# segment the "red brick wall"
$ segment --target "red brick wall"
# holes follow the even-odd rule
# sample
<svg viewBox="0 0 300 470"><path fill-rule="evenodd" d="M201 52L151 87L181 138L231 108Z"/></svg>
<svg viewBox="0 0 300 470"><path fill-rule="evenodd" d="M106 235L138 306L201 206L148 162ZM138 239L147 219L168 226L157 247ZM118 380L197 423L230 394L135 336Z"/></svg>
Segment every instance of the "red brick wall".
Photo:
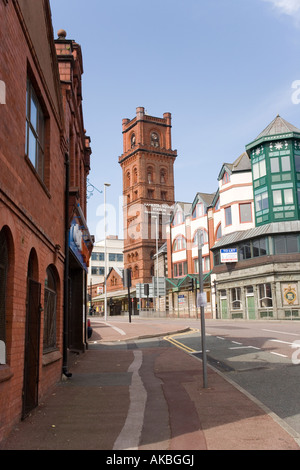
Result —
<svg viewBox="0 0 300 470"><path fill-rule="evenodd" d="M49 75L49 71L42 68L37 54L31 48L31 42L23 26L23 20L18 3L0 1L0 79L6 83L6 105L0 105L0 231L4 226L9 243L9 267L6 304L6 332L7 366L0 366L0 441L21 417L24 362L27 280L27 268L31 249L35 250L37 261L36 277L41 284L41 306L44 306L44 287L47 267L52 264L57 274L58 297L57 302L57 323L58 355L56 361L46 361L43 352L43 331L44 317L42 312L41 319L39 378L39 397L43 397L60 378L61 374L63 303L64 244L64 193L65 183L64 150L60 117L61 113L59 101L58 74ZM47 117L48 135L46 150L47 174L44 184L38 177L32 166L25 156L26 86L26 80L29 72L40 102ZM45 9L49 24L43 24L45 2L39 2L38 9L39 29L44 29L43 39L47 41L50 19ZM46 42L37 49L48 51L50 56L52 46ZM33 9L37 7L36 0L27 0L27 5ZM29 31L34 29L34 23L27 26ZM21 5L26 9L26 2Z"/></svg>

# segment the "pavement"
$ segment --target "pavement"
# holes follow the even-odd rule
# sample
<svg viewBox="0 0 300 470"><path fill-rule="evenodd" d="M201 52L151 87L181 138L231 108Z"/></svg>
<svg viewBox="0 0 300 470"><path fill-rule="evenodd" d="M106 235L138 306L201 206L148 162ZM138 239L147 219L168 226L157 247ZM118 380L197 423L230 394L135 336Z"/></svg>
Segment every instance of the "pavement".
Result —
<svg viewBox="0 0 300 470"><path fill-rule="evenodd" d="M182 451L191 453L202 450L299 450L299 436L295 435L276 417L245 392L229 381L219 372L208 365L207 372L207 388L203 387L202 361L164 340L164 336L187 332L183 322L179 323L170 319L164 322L133 317L131 323L123 318L111 317L106 323L103 318L92 317L93 333L87 350L84 354L70 356L69 368L73 377L62 379L26 420L18 423L6 440L0 443L0 450L99 450L112 451L115 459L119 451L127 450L126 455L141 455L135 451L159 452L163 454Z"/></svg>

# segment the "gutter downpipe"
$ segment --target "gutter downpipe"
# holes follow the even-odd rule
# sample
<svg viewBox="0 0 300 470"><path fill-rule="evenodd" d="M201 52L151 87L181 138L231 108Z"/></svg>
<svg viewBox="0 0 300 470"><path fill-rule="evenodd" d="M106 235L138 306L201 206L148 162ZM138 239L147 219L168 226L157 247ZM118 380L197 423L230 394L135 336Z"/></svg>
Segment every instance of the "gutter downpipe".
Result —
<svg viewBox="0 0 300 470"><path fill-rule="evenodd" d="M72 377L72 373L68 372L68 333L69 305L68 298L69 284L68 280L69 276L69 222L68 218L69 208L69 195L70 173L70 164L69 155L67 152L65 155L66 177L65 200L65 255L64 278L64 300L63 323L63 364L62 371L65 376L69 378Z"/></svg>

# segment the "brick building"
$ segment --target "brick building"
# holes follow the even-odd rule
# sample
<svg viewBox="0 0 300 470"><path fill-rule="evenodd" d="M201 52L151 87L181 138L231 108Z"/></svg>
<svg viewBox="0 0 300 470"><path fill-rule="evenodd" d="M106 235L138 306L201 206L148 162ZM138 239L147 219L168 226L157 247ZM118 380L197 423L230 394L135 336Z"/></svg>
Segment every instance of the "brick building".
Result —
<svg viewBox="0 0 300 470"><path fill-rule="evenodd" d="M81 252L83 263L88 263L90 242L84 216L86 210L84 181L89 168L89 139L85 136L81 114L80 93L81 69L80 48L72 42L72 58L69 59L72 75L61 83L53 34L49 1L24 0L2 1L0 3L0 81L5 84L5 99L1 100L0 113L0 441L10 431L11 427L36 407L40 399L61 378L62 370L67 370L67 354L73 338L75 347L84 348L84 332L82 326L83 286L80 295L80 310L70 312L67 278L80 272L79 278L84 281L83 265L71 259L73 255L69 234L76 233L77 250ZM80 235L73 221L77 217L87 230ZM69 164L71 174L78 172L78 178L68 182ZM75 339L69 334L75 330Z"/></svg>
<svg viewBox="0 0 300 470"><path fill-rule="evenodd" d="M174 206L174 163L177 156L177 151L172 150L171 133L171 113L165 113L162 118L149 116L143 107L137 107L136 112L136 117L131 120L123 118L123 153L119 160L123 175L124 214L124 268L132 271L133 286L139 283L151 283L154 275L154 256L157 250L157 239L159 248L166 240L166 233L165 228Z"/></svg>

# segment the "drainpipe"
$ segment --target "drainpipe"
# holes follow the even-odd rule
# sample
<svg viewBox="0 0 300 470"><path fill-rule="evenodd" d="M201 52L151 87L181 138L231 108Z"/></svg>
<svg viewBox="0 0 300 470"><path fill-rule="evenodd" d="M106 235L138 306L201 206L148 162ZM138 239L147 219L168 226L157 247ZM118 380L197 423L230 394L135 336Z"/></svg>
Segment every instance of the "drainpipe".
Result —
<svg viewBox="0 0 300 470"><path fill-rule="evenodd" d="M62 371L65 376L69 378L73 375L68 372L68 337L69 303L69 280L68 282L69 274L69 219L68 215L69 211L69 196L70 174L70 166L69 155L67 152L65 155L66 178L65 199L65 255L64 278L64 308L63 315L64 313L63 324L63 366Z"/></svg>

